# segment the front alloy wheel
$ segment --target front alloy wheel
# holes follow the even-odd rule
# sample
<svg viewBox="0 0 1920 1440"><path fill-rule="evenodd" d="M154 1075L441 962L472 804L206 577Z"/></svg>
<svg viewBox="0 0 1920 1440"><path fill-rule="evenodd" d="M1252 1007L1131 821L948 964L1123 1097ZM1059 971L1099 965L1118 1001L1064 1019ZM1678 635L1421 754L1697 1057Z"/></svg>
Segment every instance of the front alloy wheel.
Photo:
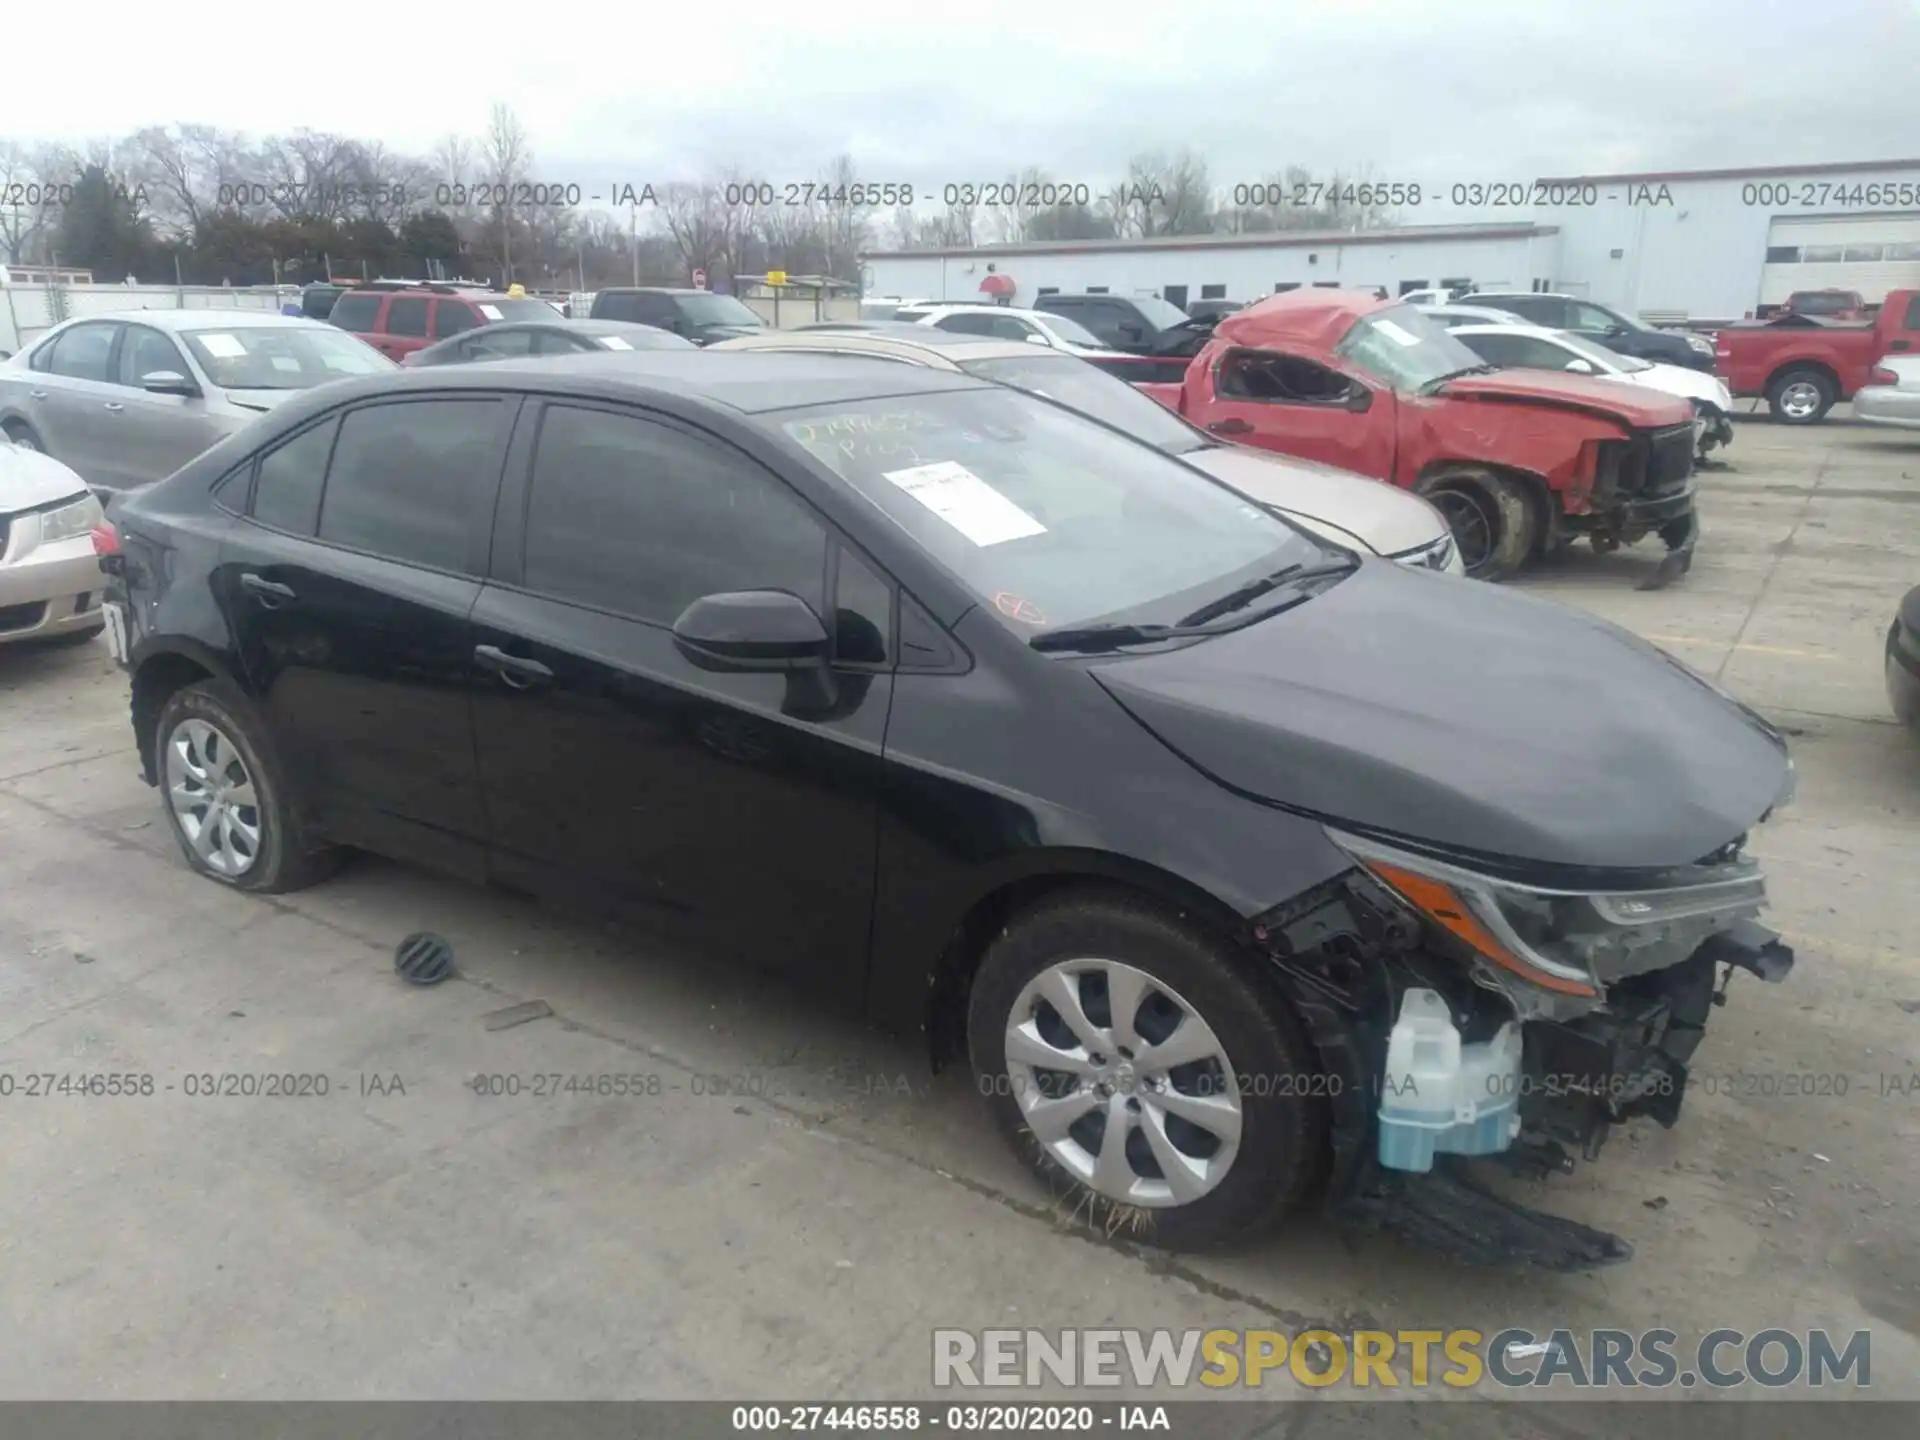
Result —
<svg viewBox="0 0 1920 1440"><path fill-rule="evenodd" d="M1218 1187L1233 1166L1243 1128L1239 1087L1223 1043L1189 1002L1139 969L1110 959L1070 959L1051 965L1032 980L1016 999L1006 1027L1006 1066L1014 1098L1034 1138L1063 1169L1110 1202L1156 1208L1191 1203Z"/></svg>
<svg viewBox="0 0 1920 1440"><path fill-rule="evenodd" d="M1256 955L1141 895L1090 884L1057 893L1012 918L983 956L967 1002L968 1049L977 1083L997 1127L1073 1216L1168 1247L1212 1246L1248 1238L1277 1222L1320 1179L1326 1158L1326 1103L1335 1090L1264 956Z"/></svg>

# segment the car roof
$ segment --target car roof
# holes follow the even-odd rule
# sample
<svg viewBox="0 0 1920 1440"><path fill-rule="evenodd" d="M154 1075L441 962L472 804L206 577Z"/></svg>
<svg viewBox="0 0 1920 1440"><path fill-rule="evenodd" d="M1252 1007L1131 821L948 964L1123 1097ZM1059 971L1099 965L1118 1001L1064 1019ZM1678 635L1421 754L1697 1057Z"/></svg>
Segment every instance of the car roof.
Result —
<svg viewBox="0 0 1920 1440"><path fill-rule="evenodd" d="M1280 292L1220 318L1213 335L1232 344L1259 346L1288 341L1303 342L1330 350L1359 319L1403 303L1396 300L1382 300L1370 290L1317 288Z"/></svg>
<svg viewBox="0 0 1920 1440"><path fill-rule="evenodd" d="M1520 324L1505 322L1490 322L1456 327L1448 333L1456 335L1489 333L1498 334L1516 334L1558 342L1565 332L1557 328L1528 323Z"/></svg>
<svg viewBox="0 0 1920 1440"><path fill-rule="evenodd" d="M1051 315L1047 312L1017 307L1003 306L973 302L935 302L924 305L906 306L900 307L929 314L966 313L976 313L1006 315L1022 318L1031 318L1042 322L1059 317Z"/></svg>
<svg viewBox="0 0 1920 1440"><path fill-rule="evenodd" d="M745 352L762 352L829 348L848 355L861 354L957 366L976 360L1032 357L1045 352L1030 343L944 332L925 327L911 325L869 330L778 331L726 341L709 349Z"/></svg>
<svg viewBox="0 0 1920 1440"><path fill-rule="evenodd" d="M591 336L643 336L647 338L662 337L677 340L681 338L666 330L638 322L584 318L567 318L556 312L549 318L536 318L496 322L481 329L485 332L508 331L528 329L565 332ZM470 338L476 331L462 331L456 338ZM682 342L690 347L693 342Z"/></svg>
<svg viewBox="0 0 1920 1440"><path fill-rule="evenodd" d="M653 395L690 399L748 414L903 395L992 388L990 383L957 373L846 356L769 356L716 353L718 346L700 350L640 350L492 361L485 365L398 369L375 376L341 380L322 388L335 402L419 390L516 388L532 392L591 394L606 398L644 400Z"/></svg>
<svg viewBox="0 0 1920 1440"><path fill-rule="evenodd" d="M1445 317L1461 317L1481 320L1493 324L1512 324L1520 321L1520 317L1499 307L1464 304L1441 304L1413 307L1427 314Z"/></svg>
<svg viewBox="0 0 1920 1440"><path fill-rule="evenodd" d="M249 328L294 328L334 330L329 324L302 316L288 316L278 312L230 309L143 309L77 317L76 320L142 323L170 333L179 333L203 330L226 331Z"/></svg>
<svg viewBox="0 0 1920 1440"><path fill-rule="evenodd" d="M621 287L606 287L597 291L595 295L648 294L658 294L678 296L684 296L719 293L711 291L687 287L651 286L625 286Z"/></svg>

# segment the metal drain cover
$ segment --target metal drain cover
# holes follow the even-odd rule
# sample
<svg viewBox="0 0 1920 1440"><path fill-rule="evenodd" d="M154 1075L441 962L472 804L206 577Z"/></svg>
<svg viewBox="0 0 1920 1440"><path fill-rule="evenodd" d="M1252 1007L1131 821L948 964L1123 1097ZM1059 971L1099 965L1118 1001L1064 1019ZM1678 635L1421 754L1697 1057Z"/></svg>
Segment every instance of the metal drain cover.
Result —
<svg viewBox="0 0 1920 1440"><path fill-rule="evenodd" d="M408 936L395 949L395 971L409 983L423 986L439 983L453 973L452 946L446 939L430 932L417 932Z"/></svg>

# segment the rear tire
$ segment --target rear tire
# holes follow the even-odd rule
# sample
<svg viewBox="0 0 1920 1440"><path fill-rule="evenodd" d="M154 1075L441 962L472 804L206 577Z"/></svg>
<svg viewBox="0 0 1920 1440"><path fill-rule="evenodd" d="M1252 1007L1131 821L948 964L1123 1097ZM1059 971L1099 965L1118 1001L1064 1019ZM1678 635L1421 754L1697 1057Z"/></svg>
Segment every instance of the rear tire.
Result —
<svg viewBox="0 0 1920 1440"><path fill-rule="evenodd" d="M1103 1234L1124 1233L1173 1249L1232 1244L1276 1225L1323 1173L1326 1150L1325 1084L1315 1052L1286 999L1218 943L1143 898L1085 889L1061 895L1016 918L992 944L974 980L968 1009L968 1042L973 1071L998 1128L1030 1167Z"/></svg>
<svg viewBox="0 0 1920 1440"><path fill-rule="evenodd" d="M305 888L337 870L343 855L336 847L311 847L292 803L286 777L257 711L236 688L218 679L206 679L178 689L163 703L156 725L156 767L169 824L191 868L206 878L255 893L283 893Z"/></svg>
<svg viewBox="0 0 1920 1440"><path fill-rule="evenodd" d="M1816 423L1824 418L1837 399L1836 389L1831 379L1822 371L1810 368L1795 368L1780 375L1769 385L1767 397L1773 419L1781 423L1799 425Z"/></svg>
<svg viewBox="0 0 1920 1440"><path fill-rule="evenodd" d="M1512 575L1532 556L1544 527L1538 508L1521 482L1481 468L1459 468L1440 472L1421 484L1418 491L1440 509L1454 535L1468 578L1497 581Z"/></svg>

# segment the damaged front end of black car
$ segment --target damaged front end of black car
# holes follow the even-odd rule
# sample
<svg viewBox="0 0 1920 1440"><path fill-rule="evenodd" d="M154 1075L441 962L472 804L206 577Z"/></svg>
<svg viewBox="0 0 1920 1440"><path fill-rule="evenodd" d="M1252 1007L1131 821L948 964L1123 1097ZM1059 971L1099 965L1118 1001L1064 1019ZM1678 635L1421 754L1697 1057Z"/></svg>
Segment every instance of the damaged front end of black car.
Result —
<svg viewBox="0 0 1920 1440"><path fill-rule="evenodd" d="M1269 958L1333 1075L1333 1162L1324 1203L1335 1219L1371 1226L1466 1263L1582 1271L1630 1259L1632 1247L1615 1235L1523 1206L1473 1178L1476 1159L1537 1181L1597 1158L1612 1128L1643 1116L1671 1129L1681 1114L1695 1051L1736 970L1778 984L1793 968L1792 951L1756 919L1766 902L1764 876L1740 837L1691 866L1634 876L1570 875L1525 879L1489 863L1332 829L1328 836L1357 862L1352 870L1256 920L1251 939Z"/></svg>

